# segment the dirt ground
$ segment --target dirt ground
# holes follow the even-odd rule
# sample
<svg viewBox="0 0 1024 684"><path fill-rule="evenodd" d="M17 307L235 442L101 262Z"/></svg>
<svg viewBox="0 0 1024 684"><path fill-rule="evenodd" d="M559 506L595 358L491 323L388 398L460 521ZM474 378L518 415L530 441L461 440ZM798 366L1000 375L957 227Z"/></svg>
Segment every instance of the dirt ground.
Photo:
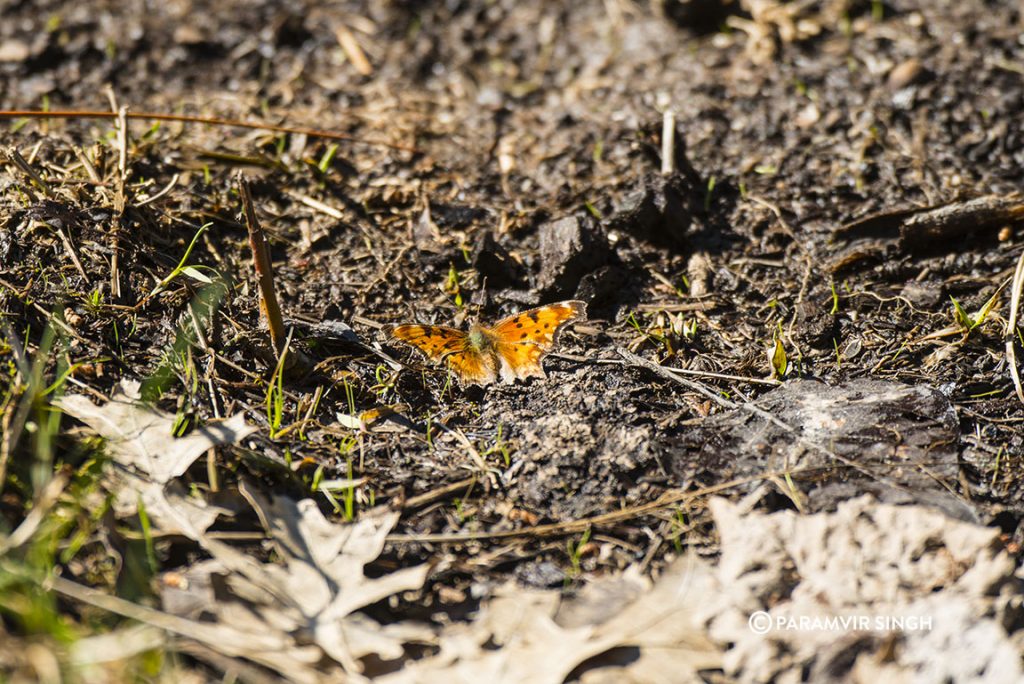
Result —
<svg viewBox="0 0 1024 684"><path fill-rule="evenodd" d="M74 643L146 618L46 580L52 576L167 616L178 615L166 588L212 558L272 564L288 556L268 543L281 501L312 500L330 522L349 526L395 513L365 567L371 578L427 567L422 581L359 606L378 625L467 623L507 585L575 600L592 584L631 572L655 582L684 557L714 564L724 556L726 503L707 505L712 495L740 504L745 515L841 516L862 495L922 522L937 510L950 524L993 533L982 545L1010 559L1000 591L1014 604L1024 516L1024 407L1010 377L1011 280L1022 250L1024 20L1016 3L735 0L356 2L0 2L0 107L9 110L117 110L216 117L342 133L349 139L208 124L91 118L9 117L0 139L0 310L5 340L0 480L0 670L15 681L160 678L302 680L251 655L183 636L136 649L88 676L76 671ZM589 318L569 326L545 362L545 379L466 388L381 330L392 323L468 326L568 298L586 301ZM93 435L106 433L62 401L79 394L102 407L127 381L184 436L241 412L255 431L211 441L169 479L130 467ZM269 250L290 352L280 365L263 315L238 177L245 177ZM149 491L130 476L221 512L193 535L123 492ZM335 659L348 676L394 675L432 649L406 646L401 655ZM765 672L728 658L690 673L696 681L758 681ZM1020 659L1021 611L998 611L999 628ZM819 654L772 671L777 681L808 681ZM875 636L856 648L882 661L893 640ZM827 676L844 681L854 664L839 657ZM742 648L706 629L718 654ZM551 681L591 681L583 665ZM333 677L323 658L309 677ZM758 598L767 611L786 595Z"/></svg>

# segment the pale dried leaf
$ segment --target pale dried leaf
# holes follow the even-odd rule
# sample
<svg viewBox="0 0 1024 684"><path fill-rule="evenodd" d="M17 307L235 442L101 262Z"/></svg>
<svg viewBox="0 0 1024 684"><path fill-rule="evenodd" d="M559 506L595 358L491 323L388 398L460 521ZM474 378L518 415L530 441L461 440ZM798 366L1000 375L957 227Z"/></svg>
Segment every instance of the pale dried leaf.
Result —
<svg viewBox="0 0 1024 684"><path fill-rule="evenodd" d="M308 667L317 666L323 677L339 665L352 676L362 671L361 658L372 655L384 661L402 657L407 642L433 642L434 632L423 624L405 623L382 626L371 618L352 612L398 592L421 588L429 571L426 565L408 568L376 578L367 578L363 569L380 555L387 535L397 522L399 513L392 512L343 525L327 520L311 498L296 502L283 496L267 499L243 483L239 490L254 507L282 562L264 563L202 532L197 541L213 558L175 579L177 584L187 587L192 579L199 587L195 597L178 588L165 592L166 604L215 615L216 623L242 633L273 636L287 645L288 659ZM267 665L268 654L254 650L240 655ZM274 669L295 681L306 681L304 669L296 676L275 665ZM223 588L215 597L212 588L215 584Z"/></svg>
<svg viewBox="0 0 1024 684"><path fill-rule="evenodd" d="M236 443L256 430L255 426L247 425L243 414L239 413L222 422L208 424L197 428L185 437L173 437L174 416L145 405L138 400L137 385L128 384L123 388L119 388L109 402L101 406L96 405L83 395L68 395L55 402L62 410L83 422L107 440L109 452L119 464L136 468L156 482L163 484L183 474L197 458L211 448L219 445Z"/></svg>
<svg viewBox="0 0 1024 684"><path fill-rule="evenodd" d="M327 520L313 500L307 499L297 502L285 497L275 497L269 502L256 492L244 486L240 490L252 504L285 561L285 566L268 565L263 570L292 600L294 606L311 621L314 639L327 654L350 670L360 671L354 659L366 654L354 654L346 639L344 620L351 612L399 592L422 587L429 568L425 565L403 569L372 580L364 575L363 567L381 554L387 535L398 521L399 512L389 512L377 517L369 517L349 525L338 525Z"/></svg>
<svg viewBox="0 0 1024 684"><path fill-rule="evenodd" d="M410 621L381 625L374 620L360 613L351 613L345 620L332 622L332 627L338 630L335 637L346 645L352 657L362 658L368 655L375 655L382 660L397 660L405 655L404 643L433 643L436 637L434 631L424 624Z"/></svg>
<svg viewBox="0 0 1024 684"><path fill-rule="evenodd" d="M482 607L480 618L469 624L453 625L439 636L439 654L408 665L404 670L378 680L391 684L428 681L465 682L531 682L559 684L582 663L606 666L617 672L614 681L697 681L699 670L720 666L719 651L704 637L702 628L697 624L695 607L711 583L711 570L697 559L685 559L676 563L649 591L640 578L630 578L632 599L622 600L622 581L612 581L584 600L589 606L577 609L568 604L559 611L559 591L524 591L511 585ZM603 662L599 658L619 647L633 647L641 654L635 673L633 663ZM593 607L602 591L608 591L609 603L619 605L619 609L602 613ZM571 628L561 626L554 620L557 612L574 624ZM584 624L582 615L593 615L600 623Z"/></svg>
<svg viewBox="0 0 1024 684"><path fill-rule="evenodd" d="M312 684L322 680L320 672L305 665L303 660L294 656L309 651L309 647L297 646L293 635L262 630L240 630L241 623L214 622L189 619L128 601L101 591L84 586L60 577L52 577L49 585L58 593L202 644L228 657L244 657L277 671L292 681Z"/></svg>
<svg viewBox="0 0 1024 684"><path fill-rule="evenodd" d="M576 595L573 600L559 603L555 621L564 628L601 624L613 617L626 606L635 601L643 594L651 590L652 582L640 572L637 566L630 566L619 577L611 577L587 583Z"/></svg>
<svg viewBox="0 0 1024 684"><path fill-rule="evenodd" d="M142 502L154 527L167 534L180 534L191 539L198 539L216 520L218 516L229 513L227 509L211 504L204 499L188 495L180 483L172 482L164 486L151 482L141 483L137 490L122 490L117 493L135 494L136 500Z"/></svg>
<svg viewBox="0 0 1024 684"><path fill-rule="evenodd" d="M1014 612L1020 589L1013 560L998 541L999 530L950 518L932 507L881 504L868 495L841 503L836 511L804 516L788 510L773 514L748 513L724 499L713 499L709 504L721 537L722 557L716 568L718 588L707 592L701 608L712 639L731 646L724 657L725 675L736 681L973 681L986 682L1021 681L1024 672L1010 636L1003 626ZM766 634L753 632L747 621L755 611L766 611L774 626L777 620L863 618L867 629L772 629ZM879 628L879 620L905 619L909 627Z"/></svg>
<svg viewBox="0 0 1024 684"><path fill-rule="evenodd" d="M79 639L69 645L69 662L76 667L81 667L100 663L113 662L131 658L141 653L165 647L168 639L164 631L145 624L138 624L126 628Z"/></svg>
<svg viewBox="0 0 1024 684"><path fill-rule="evenodd" d="M359 430L365 429L365 424L360 417L339 412L336 414L336 418L340 426L350 429Z"/></svg>

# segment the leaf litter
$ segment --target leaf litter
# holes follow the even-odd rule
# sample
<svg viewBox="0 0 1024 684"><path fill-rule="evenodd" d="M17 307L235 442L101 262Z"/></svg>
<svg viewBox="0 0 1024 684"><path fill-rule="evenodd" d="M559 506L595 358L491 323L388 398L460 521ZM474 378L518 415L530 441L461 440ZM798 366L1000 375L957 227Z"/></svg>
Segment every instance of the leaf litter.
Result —
<svg viewBox="0 0 1024 684"><path fill-rule="evenodd" d="M243 481L238 489L256 512L274 559L264 563L207 533L217 516L225 511L183 494L173 481L212 446L235 443L254 431L239 414L215 427L205 426L182 438L172 437L176 419L141 403L135 385L122 387L108 403L98 406L81 394L62 397L58 405L103 436L115 461L129 470L120 481L142 500L157 526L195 540L210 558L160 577L160 596L167 614L193 622L173 624L173 630L227 656L243 658L273 670L290 681L306 683L345 675L359 679L370 656L376 661L402 661L411 645L436 647L437 653L375 680L385 682L450 681L559 682L588 660L604 674L586 676L582 682L617 681L624 671L641 681L676 676L692 680L700 670L719 667L721 655L693 619L709 573L705 564L694 557L680 560L654 584L634 572L622 577L591 583L577 600L563 601L559 590L523 592L512 584L496 590L471 622L438 629L422 622L402 621L381 624L359 610L399 593L422 588L431 569L427 563L371 578L364 570L378 558L401 512L386 512L344 525L330 522L312 499L294 500L285 496L264 496ZM140 649L153 644L152 632L110 635L108 639L130 650L133 639ZM622 648L636 649L639 654L623 663L598 658ZM139 617L160 628L172 626L152 611Z"/></svg>
<svg viewBox="0 0 1024 684"><path fill-rule="evenodd" d="M58 402L61 409L85 423L103 437L115 462L129 470L121 478L122 492L137 496L159 527L192 538L212 558L173 576L176 584L189 594L193 573L205 577L195 585L209 591L204 597L189 596L204 615L203 642L226 655L247 658L298 682L317 682L324 673L310 668L321 659L295 637L302 633L343 671L356 674L363 669L357 660L369 655L391 660L402 656L405 639L425 640L433 635L427 628L410 625L381 625L352 612L400 592L422 587L430 566L413 566L371 580L364 573L364 566L377 559L390 532L400 517L399 511L366 518L348 526L329 522L311 498L296 502L286 496L266 498L243 483L238 489L255 511L280 562L263 563L206 533L222 510L182 493L172 480L182 475L196 459L218 445L236 443L255 431L240 412L220 423L202 426L183 437L174 437L175 417L140 403L137 385L123 385L108 402L99 407L83 395L67 395ZM181 590L165 586L165 596ZM214 594L214 578L222 592ZM181 598L164 599L183 605Z"/></svg>
<svg viewBox="0 0 1024 684"><path fill-rule="evenodd" d="M111 128L104 122L20 120L2 134L7 165L0 176L0 307L26 345L9 344L17 368L0 410L8 434L0 447L0 526L13 528L2 563L50 549L56 591L177 635L170 647L227 675L255 681L381 678L550 676L582 681L871 679L1016 679L1022 645L1017 564L1024 535L1020 404L1013 400L1021 277L1012 280L1009 322L998 293L1020 259L1019 11L996 3L601 2L351 3L341 7L221 3L201 18L157 5L142 13L87 1L49 13L23 2L0 27L0 98L6 107L90 106L115 73L112 109L211 109L319 125L402 145L325 147L309 130L271 128L236 137L220 127ZM490 318L569 296L587 301L594 317L547 360L551 381L464 395L370 341L384 324ZM182 354L191 382L169 382L161 407L191 411L201 426L177 441L169 412L104 417L74 397L69 405L110 435L103 486L116 494L113 517L93 504L65 510L90 460L59 460L53 480L28 488L31 467L64 450L82 431L47 431L24 380L47 328L62 338L45 372L109 394L124 377L146 377L169 348ZM310 376L281 369L278 424L259 410L274 365L251 277L225 288L220 275L251 268L230 166L254 164L249 209L267 229L263 265L281 301L271 343L317 362ZM752 634L745 619L759 608L778 618L905 610L910 605L931 613L932 631ZM102 568L128 544L148 547L164 610L86 587L124 588ZM0 667L31 657L37 680L50 670L20 609L0 618ZM342 525L307 499L330 487L349 496ZM117 625L113 652L142 653L158 639ZM207 278L226 292L208 316L193 305ZM97 513L103 523L51 539L48 528ZM733 495L737 510L705 505L711 491ZM664 620L648 594L675 608L679 621ZM259 430L221 420L244 412ZM2 601L40 597L9 590ZM199 458L217 450L206 474Z"/></svg>

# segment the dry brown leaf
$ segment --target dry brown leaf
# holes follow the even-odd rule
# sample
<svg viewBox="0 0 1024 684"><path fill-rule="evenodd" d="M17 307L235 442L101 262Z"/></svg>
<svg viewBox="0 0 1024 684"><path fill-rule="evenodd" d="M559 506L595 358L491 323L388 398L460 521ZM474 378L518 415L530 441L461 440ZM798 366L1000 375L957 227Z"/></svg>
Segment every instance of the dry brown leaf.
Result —
<svg viewBox="0 0 1024 684"><path fill-rule="evenodd" d="M68 395L55 402L62 410L85 423L107 441L109 451L117 463L136 469L158 483L163 484L183 474L198 457L214 446L235 443L255 431L257 427L247 425L241 412L220 423L211 423L197 428L187 436L177 438L173 436L174 416L145 405L139 400L138 383L123 383L108 403L98 407L83 395Z"/></svg>
<svg viewBox="0 0 1024 684"><path fill-rule="evenodd" d="M184 487L178 482L171 482L166 485L162 485L137 477L127 476L123 473L117 473L123 477L118 478L122 486L116 489L115 509L121 517L133 515L141 502L154 528L166 534L180 534L191 539L196 539L208 529L216 520L218 516L230 513L228 509L213 505L198 496L189 496Z"/></svg>
<svg viewBox="0 0 1024 684"><path fill-rule="evenodd" d="M650 588L634 577L629 600L622 601L622 588L617 580L597 585L597 597L589 597L585 608L562 602L558 591L528 591L509 585L483 607L480 616L473 623L453 625L439 636L439 654L408 665L404 670L377 680L391 684L431 681L464 683L487 682L506 683L522 682L559 684L584 661L598 669L588 670L584 681L645 681L698 681L698 670L720 667L720 652L705 636L697 621L695 608L710 581L711 573L706 565L693 557L678 561ZM613 648L634 647L641 656L635 662L625 663L614 660ZM602 617L595 605L600 603L602 593L614 608ZM558 623L559 613L564 620L574 626L563 626Z"/></svg>
<svg viewBox="0 0 1024 684"><path fill-rule="evenodd" d="M164 591L166 607L215 615L217 625L253 635L274 636L282 646L270 653L263 647L236 654L272 668L293 681L309 681L313 671L317 677L339 676L343 671L355 676L362 671L361 658L372 655L384 661L402 657L407 642L433 642L434 631L414 621L384 626L355 611L401 591L422 588L429 568L423 564L371 579L364 574L364 567L380 555L387 535L398 521L397 511L347 524L338 524L327 520L311 498L296 502L286 497L266 498L243 484L239 489L255 509L281 561L265 563L201 532L196 539L213 559L193 567ZM275 660L281 652L288 656L279 662ZM214 593L215 584L223 589Z"/></svg>
<svg viewBox="0 0 1024 684"><path fill-rule="evenodd" d="M344 618L354 611L401 591L420 588L426 580L428 565L407 568L373 579L366 577L362 568L381 554L387 535L398 521L400 512L388 512L378 517L369 517L350 525L338 525L327 520L312 499L296 502L285 497L274 497L270 502L255 491L243 486L241 491L254 507L285 562L285 566L265 566L266 575L290 596L295 607L305 616L313 619L314 640L333 658L350 670L361 670L354 660L370 653L353 652L345 636Z"/></svg>

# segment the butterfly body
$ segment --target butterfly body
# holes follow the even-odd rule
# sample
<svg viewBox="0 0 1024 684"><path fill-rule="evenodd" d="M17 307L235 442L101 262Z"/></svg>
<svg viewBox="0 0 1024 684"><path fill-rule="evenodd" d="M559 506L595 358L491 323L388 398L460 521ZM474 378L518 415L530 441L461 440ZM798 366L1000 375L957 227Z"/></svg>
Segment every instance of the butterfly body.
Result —
<svg viewBox="0 0 1024 684"><path fill-rule="evenodd" d="M412 324L389 327L385 330L392 337L413 346L431 361L445 363L463 384L487 385L500 379L507 383L534 376L546 377L540 361L554 346L562 329L569 323L586 317L586 306L584 302L570 300L532 309L500 320L492 328L475 323L466 331L440 326Z"/></svg>
<svg viewBox="0 0 1024 684"><path fill-rule="evenodd" d="M470 346L475 349L482 352L494 346L491 332L475 323L467 334L467 339Z"/></svg>

